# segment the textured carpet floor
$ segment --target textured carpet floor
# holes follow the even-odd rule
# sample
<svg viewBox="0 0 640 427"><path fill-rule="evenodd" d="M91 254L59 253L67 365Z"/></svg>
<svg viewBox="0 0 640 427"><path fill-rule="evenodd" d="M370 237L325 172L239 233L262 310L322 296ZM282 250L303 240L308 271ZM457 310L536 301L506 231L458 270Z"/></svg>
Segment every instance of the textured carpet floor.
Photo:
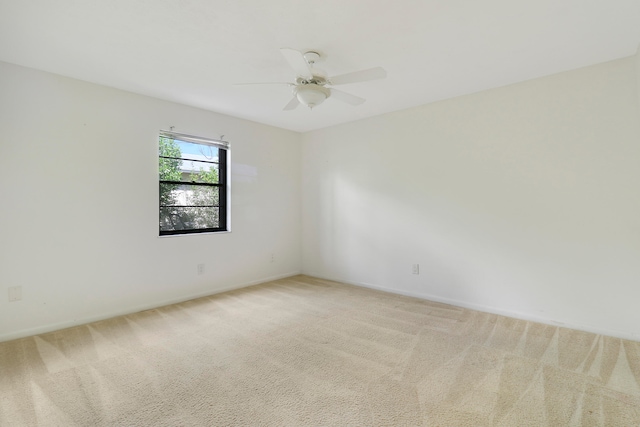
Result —
<svg viewBox="0 0 640 427"><path fill-rule="evenodd" d="M640 426L640 343L513 319L302 276L286 279L51 333L0 343L0 426L414 426Z"/></svg>

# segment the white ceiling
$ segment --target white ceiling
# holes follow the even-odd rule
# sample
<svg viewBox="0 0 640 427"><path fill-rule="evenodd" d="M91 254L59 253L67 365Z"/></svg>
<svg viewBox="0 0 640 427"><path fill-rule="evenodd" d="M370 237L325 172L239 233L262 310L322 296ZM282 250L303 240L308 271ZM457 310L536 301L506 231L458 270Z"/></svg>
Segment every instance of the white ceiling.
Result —
<svg viewBox="0 0 640 427"><path fill-rule="evenodd" d="M640 0L315 0L0 0L0 60L5 61L301 132L307 131L632 55L640 42ZM326 57L318 66L333 75L379 66L386 68L388 79L340 86L341 90L366 98L367 102L355 108L331 98L313 110L301 107L294 111L281 111L292 95L287 86L233 86L245 82L290 82L295 75L279 52L279 47L318 51Z"/></svg>

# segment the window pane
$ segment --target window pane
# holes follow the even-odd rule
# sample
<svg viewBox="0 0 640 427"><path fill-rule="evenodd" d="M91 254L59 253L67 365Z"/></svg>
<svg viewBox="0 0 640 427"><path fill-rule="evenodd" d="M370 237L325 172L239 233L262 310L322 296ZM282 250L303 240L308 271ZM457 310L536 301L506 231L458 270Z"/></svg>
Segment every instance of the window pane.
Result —
<svg viewBox="0 0 640 427"><path fill-rule="evenodd" d="M220 190L218 186L209 186L182 184L160 183L160 206L218 206Z"/></svg>
<svg viewBox="0 0 640 427"><path fill-rule="evenodd" d="M181 156L184 159L205 161L212 162L218 162L219 153L217 147L210 146L201 144L197 144L178 140L175 140L179 147L180 148Z"/></svg>
<svg viewBox="0 0 640 427"><path fill-rule="evenodd" d="M180 181L187 182L219 183L219 165L217 164L208 163L194 160L182 160L179 168L181 173Z"/></svg>
<svg viewBox="0 0 640 427"><path fill-rule="evenodd" d="M203 208L191 207L172 206L160 208L160 231L167 231L186 230L197 229L220 228L219 213L219 207L205 207Z"/></svg>
<svg viewBox="0 0 640 427"><path fill-rule="evenodd" d="M180 168L182 161L178 159L159 158L159 179L162 180L181 181L181 175Z"/></svg>

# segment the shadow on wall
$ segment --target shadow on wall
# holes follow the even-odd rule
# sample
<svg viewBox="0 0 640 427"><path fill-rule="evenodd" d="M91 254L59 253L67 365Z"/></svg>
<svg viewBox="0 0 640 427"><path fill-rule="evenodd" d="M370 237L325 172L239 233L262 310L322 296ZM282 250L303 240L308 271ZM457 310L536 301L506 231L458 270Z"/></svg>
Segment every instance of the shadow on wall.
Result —
<svg viewBox="0 0 640 427"><path fill-rule="evenodd" d="M342 280L480 308L543 316L549 312L554 320L562 321L562 314L573 310L597 312L603 301L600 287L609 280L631 283L635 273L628 271L629 254L614 247L603 247L565 239L561 236L545 235L537 230L502 220L484 211L476 212L445 197L425 194L410 200L396 192L385 191L375 185L364 185L344 174L332 173L322 178L321 201L324 234L319 238L321 259L316 267L321 274ZM557 284L585 283L579 290ZM420 264L419 275L412 274L412 264ZM640 266L636 274L640 276Z"/></svg>

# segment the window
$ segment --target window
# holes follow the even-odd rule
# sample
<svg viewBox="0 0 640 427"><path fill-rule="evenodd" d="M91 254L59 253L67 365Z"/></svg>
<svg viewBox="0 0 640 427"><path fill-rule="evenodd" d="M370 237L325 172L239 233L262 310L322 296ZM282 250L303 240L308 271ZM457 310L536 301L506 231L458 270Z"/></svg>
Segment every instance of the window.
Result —
<svg viewBox="0 0 640 427"><path fill-rule="evenodd" d="M226 142L171 132L161 131L159 138L159 235L168 235L228 231L228 220L227 167L229 146Z"/></svg>

